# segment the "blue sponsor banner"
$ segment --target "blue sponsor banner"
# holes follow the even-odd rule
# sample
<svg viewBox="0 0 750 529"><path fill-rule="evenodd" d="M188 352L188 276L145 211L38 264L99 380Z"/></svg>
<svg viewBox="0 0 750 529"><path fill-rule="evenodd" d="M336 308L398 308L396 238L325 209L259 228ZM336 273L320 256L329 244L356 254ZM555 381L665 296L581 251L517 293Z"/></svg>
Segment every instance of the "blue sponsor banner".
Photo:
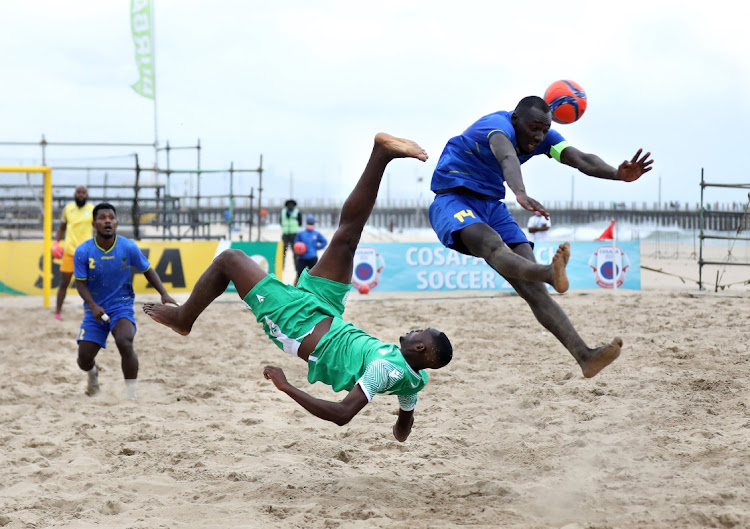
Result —
<svg viewBox="0 0 750 529"><path fill-rule="evenodd" d="M513 291L512 286L481 259L461 254L436 243L376 243L361 245L356 251L352 281L357 289L367 286L368 291L399 292L475 290L488 291ZM616 280L618 289L641 290L639 241L618 242L614 250L611 241L598 242L571 242L571 256L567 268L571 289L613 289L613 275ZM534 251L537 262L541 264L550 264L560 242L538 242Z"/></svg>

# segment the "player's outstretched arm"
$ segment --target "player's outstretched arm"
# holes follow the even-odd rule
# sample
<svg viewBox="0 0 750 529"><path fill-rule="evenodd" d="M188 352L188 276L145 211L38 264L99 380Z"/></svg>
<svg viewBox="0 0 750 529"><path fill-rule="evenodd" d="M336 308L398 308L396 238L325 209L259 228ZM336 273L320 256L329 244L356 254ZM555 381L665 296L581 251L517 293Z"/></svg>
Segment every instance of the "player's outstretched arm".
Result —
<svg viewBox="0 0 750 529"><path fill-rule="evenodd" d="M631 160L626 160L617 168L609 165L596 155L585 153L574 147L568 146L562 151L560 159L562 163L577 169L585 174L599 178L613 180L619 180L627 182L631 182L637 180L641 176L652 169L653 159L649 159L650 153L642 154L642 149L639 149Z"/></svg>
<svg viewBox="0 0 750 529"><path fill-rule="evenodd" d="M538 211L546 218L550 217L541 203L529 196L526 192L522 176L521 167L515 148L509 139L503 133L495 133L490 138L490 147L495 157L502 168L505 181L514 194L519 205L529 211Z"/></svg>
<svg viewBox="0 0 750 529"><path fill-rule="evenodd" d="M272 381L276 388L288 395L309 412L317 417L334 423L341 426L346 424L367 405L368 400L361 387L357 384L341 402L328 401L316 398L290 384L287 380L282 369L272 366L266 366L263 373L265 378Z"/></svg>
<svg viewBox="0 0 750 529"><path fill-rule="evenodd" d="M160 293L161 297L162 304L170 303L171 304L178 305L174 299L168 294L161 281L158 275L153 268L149 268L144 274L145 277L152 286Z"/></svg>
<svg viewBox="0 0 750 529"><path fill-rule="evenodd" d="M405 411L403 409L399 409L399 414L396 422L393 427L393 433L396 439L400 442L405 442L411 432L414 421L413 410Z"/></svg>

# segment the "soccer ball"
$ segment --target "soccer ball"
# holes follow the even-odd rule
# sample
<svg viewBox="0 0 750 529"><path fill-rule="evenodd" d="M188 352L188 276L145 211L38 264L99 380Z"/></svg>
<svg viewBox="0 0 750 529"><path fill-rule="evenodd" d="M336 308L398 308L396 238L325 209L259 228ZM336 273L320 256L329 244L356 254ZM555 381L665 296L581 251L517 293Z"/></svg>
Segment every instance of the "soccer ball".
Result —
<svg viewBox="0 0 750 529"><path fill-rule="evenodd" d="M370 289L369 288L366 284L361 284L358 289L361 294L368 294Z"/></svg>
<svg viewBox="0 0 750 529"><path fill-rule="evenodd" d="M294 244L294 251L296 255L303 255L306 251L306 245L303 241L299 241Z"/></svg>
<svg viewBox="0 0 750 529"><path fill-rule="evenodd" d="M551 84L546 90L544 98L547 103L550 107L553 121L562 124L569 124L578 120L585 112L587 105L587 99L586 94L582 87L574 81L568 80L559 80Z"/></svg>

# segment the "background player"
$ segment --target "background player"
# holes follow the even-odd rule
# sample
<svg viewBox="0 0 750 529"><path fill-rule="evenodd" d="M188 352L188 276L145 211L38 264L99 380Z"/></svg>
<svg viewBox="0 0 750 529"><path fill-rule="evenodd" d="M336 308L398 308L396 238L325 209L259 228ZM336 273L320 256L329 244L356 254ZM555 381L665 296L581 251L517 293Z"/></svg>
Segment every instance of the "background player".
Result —
<svg viewBox="0 0 750 529"><path fill-rule="evenodd" d="M294 241L295 252L296 254L297 243L301 242L305 245L305 249L304 253L296 255L295 263L297 274L294 285L296 286L302 273L306 269L311 269L318 262L318 251L325 248L327 244L327 240L324 235L315 229L315 217L311 215L306 218L306 224L305 229L298 232Z"/></svg>
<svg viewBox="0 0 750 529"><path fill-rule="evenodd" d="M462 134L449 140L438 162L432 178L431 189L437 194L429 210L431 225L443 244L460 252L482 258L508 281L530 306L537 320L562 343L577 361L586 377L592 377L619 356L623 340L616 338L609 344L592 349L587 346L557 303L549 296L545 283L552 284L559 293L565 291L569 285L536 264L532 249L526 237L501 200L505 198L505 183L514 192L517 202L525 209L549 216L541 204L526 193L520 165L536 155L545 155L593 177L632 182L651 169L650 152L642 156L640 148L631 161L625 161L616 169L594 155L585 153L569 145L562 135L551 129L550 108L542 98L530 96L520 101L513 112L499 111L481 118ZM569 257L569 244L562 244L554 259L567 261Z"/></svg>
<svg viewBox="0 0 750 529"><path fill-rule="evenodd" d="M233 282L239 295L251 309L271 340L285 352L298 356L308 363L308 382L320 381L331 386L334 391L349 390L348 395L340 402L317 399L290 384L280 368L267 365L263 375L313 415L340 425L346 424L378 393L397 394L400 408L393 432L397 440L405 441L411 430L418 393L428 381L427 368L437 369L447 364L452 356L452 348L447 337L436 329L416 330L400 337L400 346L382 342L341 319L352 284L353 258L363 229L373 208L385 168L392 159L410 157L425 161L428 155L416 143L381 133L376 136L372 153L362 176L343 206L338 227L327 250L312 270L303 272L297 287L284 284L272 274L268 274L250 258L239 250L226 250L219 255L201 277L184 305L176 307L146 303L143 310L156 321L186 336L203 310Z"/></svg>
<svg viewBox="0 0 750 529"><path fill-rule="evenodd" d="M84 301L85 312L78 338L78 366L88 374L87 394L93 395L99 392L98 373L95 358L102 347L106 347L107 337L111 331L121 357L121 365L125 381L127 397L135 400L137 396L138 359L133 347L136 328L133 308L134 296L131 267L144 274L149 283L160 293L162 303L177 304L166 291L157 274L134 242L116 234L117 225L116 210L110 203L100 203L93 209L95 237L81 244L75 251L75 274L77 290Z"/></svg>
<svg viewBox="0 0 750 529"><path fill-rule="evenodd" d="M75 189L74 201L66 204L62 212L60 225L56 234L56 239L53 244L53 255L57 258L63 258L60 267L61 279L57 294L55 318L60 320L62 307L69 287L74 270L74 254L77 246L92 237L92 218L93 204L87 202L88 198L88 192L86 186L79 186ZM60 241L64 242L60 246Z"/></svg>

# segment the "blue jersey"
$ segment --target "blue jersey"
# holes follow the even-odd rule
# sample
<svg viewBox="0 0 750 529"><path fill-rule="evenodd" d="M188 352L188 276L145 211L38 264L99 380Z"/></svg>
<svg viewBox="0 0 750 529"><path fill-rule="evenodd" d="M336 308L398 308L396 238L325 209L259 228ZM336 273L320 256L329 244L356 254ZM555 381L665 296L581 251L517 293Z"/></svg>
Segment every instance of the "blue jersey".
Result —
<svg viewBox="0 0 750 529"><path fill-rule="evenodd" d="M150 264L136 244L132 241L116 234L113 246L108 250L104 250L96 244L96 239L90 239L79 245L76 249L74 257L74 278L79 281L85 281L95 302L103 308L108 313L118 307L125 305L132 306L134 298L131 265L139 272L145 272L150 268ZM85 309L90 309L86 303Z"/></svg>
<svg viewBox="0 0 750 529"><path fill-rule="evenodd" d="M295 238L295 243L301 241L306 245L306 252L298 256L300 259L311 259L317 257L317 251L324 248L327 244L326 238L319 232L315 230L305 230L307 229L298 232Z"/></svg>
<svg viewBox="0 0 750 529"><path fill-rule="evenodd" d="M492 152L489 142L492 135L496 133L504 134L516 149L521 165L534 156L543 154L555 157L559 162L559 153L567 145L562 135L554 130L550 129L542 143L537 146L531 154L519 153L515 129L511 121L512 112L500 111L481 118L460 135L450 139L445 147L437 164L431 183L431 190L435 191L453 188L461 186L482 194L499 199L505 198L504 178L502 168Z"/></svg>

